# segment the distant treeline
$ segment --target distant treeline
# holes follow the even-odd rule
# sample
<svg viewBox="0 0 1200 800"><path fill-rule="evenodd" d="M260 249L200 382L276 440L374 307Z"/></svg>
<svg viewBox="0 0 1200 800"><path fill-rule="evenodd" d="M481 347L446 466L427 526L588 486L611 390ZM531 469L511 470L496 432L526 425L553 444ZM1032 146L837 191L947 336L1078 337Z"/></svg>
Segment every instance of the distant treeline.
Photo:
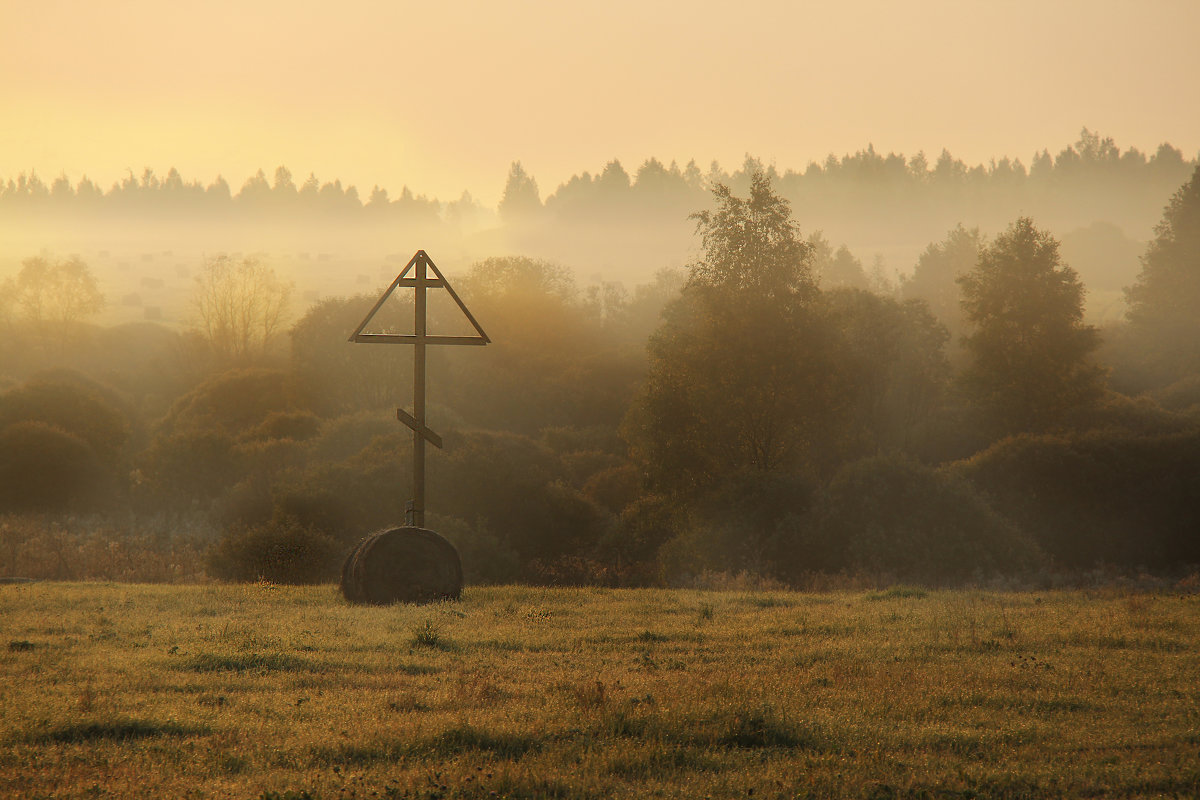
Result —
<svg viewBox="0 0 1200 800"><path fill-rule="evenodd" d="M1135 207L1148 227L1161 211L1161 197L1185 179L1197 162L1166 142L1150 155L1134 147L1122 150L1111 139L1084 128L1078 141L1053 155L1045 148L1028 162L1006 157L972 167L945 150L933 161L922 152L912 156L877 152L874 147L781 172L749 155L741 167L729 172L714 161L705 171L693 161L682 167L650 158L632 173L615 159L598 172L577 174L543 198L535 179L514 162L498 210L501 222L525 226L543 220L563 224L606 224L682 217L709 202L710 187L720 184L745 192L751 175L762 170L803 219L836 215L843 211L870 219L874 235L885 235L871 211L885 209L901 224L914 215L953 207L959 221L985 221L998 214L1007 218L1014 201L1033 214L1068 200L1080 220L1124 220ZM154 219L216 219L287 222L321 218L351 221L450 225L471 228L494 224L493 212L466 193L449 203L415 193L405 185L396 197L377 184L368 193L336 180L323 182L312 174L301 180L282 165L270 177L261 169L236 190L221 176L209 184L186 179L173 167L162 177L149 168L104 188L85 176L74 182L64 174L48 181L31 171L0 181L0 211L8 217L65 215L82 217L135 216Z"/></svg>

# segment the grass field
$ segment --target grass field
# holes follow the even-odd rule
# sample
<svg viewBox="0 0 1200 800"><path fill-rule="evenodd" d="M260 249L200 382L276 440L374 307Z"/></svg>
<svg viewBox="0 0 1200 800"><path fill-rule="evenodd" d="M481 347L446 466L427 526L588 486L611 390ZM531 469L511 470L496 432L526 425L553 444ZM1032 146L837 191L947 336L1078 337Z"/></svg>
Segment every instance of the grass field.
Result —
<svg viewBox="0 0 1200 800"><path fill-rule="evenodd" d="M1195 594L931 592L898 588L883 592L817 594L586 589L470 588L459 603L422 607L350 608L332 587L35 584L0 588L0 797L340 798L637 797L1194 797L1200 794L1200 599Z"/></svg>

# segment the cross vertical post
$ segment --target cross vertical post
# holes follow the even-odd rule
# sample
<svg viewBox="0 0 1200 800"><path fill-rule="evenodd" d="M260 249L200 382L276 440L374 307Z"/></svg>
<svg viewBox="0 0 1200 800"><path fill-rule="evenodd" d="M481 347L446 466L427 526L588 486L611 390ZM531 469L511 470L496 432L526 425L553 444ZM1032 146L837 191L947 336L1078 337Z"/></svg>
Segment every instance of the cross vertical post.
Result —
<svg viewBox="0 0 1200 800"><path fill-rule="evenodd" d="M415 258L414 337L414 415L418 425L413 434L413 452L414 456L413 475L413 494L411 518L407 523L416 527L424 527L425 493L425 461L426 395L426 349L427 323L427 266L423 251Z"/></svg>

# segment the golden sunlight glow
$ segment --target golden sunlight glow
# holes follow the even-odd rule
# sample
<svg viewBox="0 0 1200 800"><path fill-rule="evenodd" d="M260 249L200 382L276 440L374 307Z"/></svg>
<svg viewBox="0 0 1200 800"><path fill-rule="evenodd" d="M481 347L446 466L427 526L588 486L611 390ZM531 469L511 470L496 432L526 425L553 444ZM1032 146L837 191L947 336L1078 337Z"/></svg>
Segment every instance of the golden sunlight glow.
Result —
<svg viewBox="0 0 1200 800"><path fill-rule="evenodd" d="M576 171L597 170L614 157L633 167L650 157L735 166L747 152L786 168L865 147L935 156L943 147L972 164L1008 154L1028 162L1035 151L1071 142L1083 125L1146 151L1166 139L1190 156L1200 147L1200 109L1185 89L1200 72L1200 54L1191 38L1200 26L1200 5L1184 0L980 4L929 0L906 4L883 2L644 3L460 2L437 4L359 0L337 4L267 0L182 4L138 0L94 4L60 1L6 4L0 38L0 174L37 170L43 177L88 175L105 187L131 170L178 168L187 178L209 181L221 173L235 186L255 171L285 164L300 178L311 172L368 190L377 182L396 194L403 186L448 200L468 189L487 204L497 201L509 162L520 158L546 194Z"/></svg>

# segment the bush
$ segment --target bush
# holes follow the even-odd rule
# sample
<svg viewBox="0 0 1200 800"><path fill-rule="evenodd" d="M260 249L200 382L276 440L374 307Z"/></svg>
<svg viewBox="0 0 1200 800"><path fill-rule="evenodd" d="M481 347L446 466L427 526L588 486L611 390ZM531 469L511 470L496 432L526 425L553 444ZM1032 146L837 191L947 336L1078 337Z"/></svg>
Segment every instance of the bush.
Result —
<svg viewBox="0 0 1200 800"><path fill-rule="evenodd" d="M0 428L19 422L41 422L70 434L84 441L98 457L111 460L127 440L129 433L129 424L124 414L111 402L103 396L102 388L73 373L62 372L32 381L0 394Z"/></svg>
<svg viewBox="0 0 1200 800"><path fill-rule="evenodd" d="M135 475L135 487L146 503L157 506L162 505L180 508L210 502L239 481L243 473L242 465L230 437L221 432L192 430L171 435L156 437L138 461L139 467Z"/></svg>
<svg viewBox="0 0 1200 800"><path fill-rule="evenodd" d="M512 582L520 578L520 562L516 552L502 542L481 524L473 526L459 519L444 517L432 517L429 526L449 541L459 552L463 573L464 582L468 584L498 584Z"/></svg>
<svg viewBox="0 0 1200 800"><path fill-rule="evenodd" d="M326 534L298 523L290 518L279 516L264 525L227 531L210 551L208 561L210 570L215 577L230 581L249 581L262 580L283 584L310 584L337 579L345 549Z"/></svg>
<svg viewBox="0 0 1200 800"><path fill-rule="evenodd" d="M692 506L683 531L661 547L658 558L662 577L671 584L690 585L704 572L744 572L762 577L778 577L789 572L798 545L796 520L807 517L815 492L809 480L797 474L748 470L726 476L717 491Z"/></svg>
<svg viewBox="0 0 1200 800"><path fill-rule="evenodd" d="M812 566L818 569L864 571L901 580L933 583L958 582L982 575L1017 572L1035 565L1038 555L1036 546L1012 524L1000 516L966 482L899 457L875 457L852 463L840 471L827 488L809 544L815 556Z"/></svg>
<svg viewBox="0 0 1200 800"><path fill-rule="evenodd" d="M0 511L45 511L92 505L98 501L104 473L92 448L79 437L43 422L25 420L0 429Z"/></svg>
<svg viewBox="0 0 1200 800"><path fill-rule="evenodd" d="M242 437L243 441L259 441L282 440L307 441L317 436L321 428L321 420L317 415L309 411L296 410L282 411L277 410L269 412L262 422L244 433Z"/></svg>
<svg viewBox="0 0 1200 800"><path fill-rule="evenodd" d="M291 374L282 370L259 368L231 370L212 377L175 402L160 426L160 434L175 434L189 431L222 432L231 436L238 436L260 425L274 412L287 412L304 407L304 401L300 399Z"/></svg>
<svg viewBox="0 0 1200 800"><path fill-rule="evenodd" d="M1102 431L1069 437L1023 436L1006 439L952 468L991 497L994 505L1032 534L1058 567L1087 570L1101 564L1121 566L1176 569L1200 563L1200 437L1200 430L1166 435L1142 436L1120 431Z"/></svg>
<svg viewBox="0 0 1200 800"><path fill-rule="evenodd" d="M525 563L535 558L551 560L589 548L598 540L606 517L604 510L566 482L561 459L543 444L517 434L473 432L455 435L445 451L435 451L429 463L430 506L462 519L480 521L506 546L517 552Z"/></svg>
<svg viewBox="0 0 1200 800"><path fill-rule="evenodd" d="M399 424L394 417L377 411L371 411L337 417L324 423L313 443L313 454L315 458L325 461L336 461L352 457L366 448L374 438L381 436L390 436L397 433Z"/></svg>

